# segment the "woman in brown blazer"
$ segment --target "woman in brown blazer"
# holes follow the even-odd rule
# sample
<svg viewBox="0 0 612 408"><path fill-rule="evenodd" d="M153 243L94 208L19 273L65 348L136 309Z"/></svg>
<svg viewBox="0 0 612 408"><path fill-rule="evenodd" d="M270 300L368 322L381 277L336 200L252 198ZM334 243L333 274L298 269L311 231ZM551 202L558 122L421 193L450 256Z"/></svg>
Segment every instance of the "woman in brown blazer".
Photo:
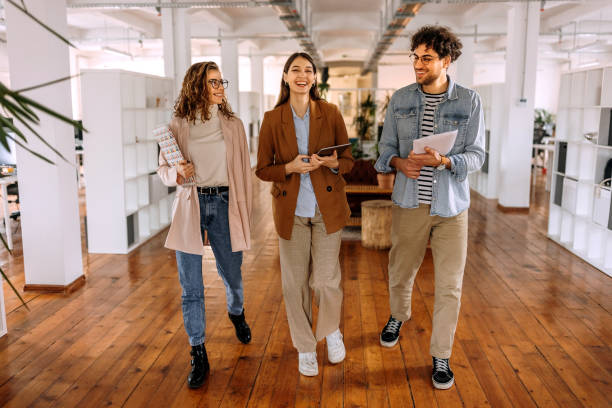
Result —
<svg viewBox="0 0 612 408"><path fill-rule="evenodd" d="M284 66L279 99L274 109L265 113L260 133L256 175L262 180L273 182L271 189L274 221L279 237L282 288L293 345L299 351L299 372L307 376L318 375L316 342L326 337L328 358L331 363L340 363L346 355L339 327L341 313L342 295L339 256L342 229L347 223L350 213L344 189L345 183L342 174L349 172L353 164L353 159L348 148L339 155L335 152L332 156L321 157L316 154L322 148L349 143L344 121L337 107L320 98L316 82L316 65L307 53L294 53ZM316 331L312 333L311 288L319 309Z"/></svg>

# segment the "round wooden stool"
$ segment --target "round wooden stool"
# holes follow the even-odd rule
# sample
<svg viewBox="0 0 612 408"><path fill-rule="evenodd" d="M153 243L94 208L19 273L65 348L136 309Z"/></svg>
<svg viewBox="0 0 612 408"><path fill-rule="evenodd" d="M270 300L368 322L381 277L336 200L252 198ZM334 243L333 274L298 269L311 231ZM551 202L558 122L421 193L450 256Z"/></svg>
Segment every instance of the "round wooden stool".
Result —
<svg viewBox="0 0 612 408"><path fill-rule="evenodd" d="M391 200L370 200L361 203L362 229L361 233L362 241L362 246L366 248L377 249L387 249L391 247L391 226L392 208L393 204Z"/></svg>

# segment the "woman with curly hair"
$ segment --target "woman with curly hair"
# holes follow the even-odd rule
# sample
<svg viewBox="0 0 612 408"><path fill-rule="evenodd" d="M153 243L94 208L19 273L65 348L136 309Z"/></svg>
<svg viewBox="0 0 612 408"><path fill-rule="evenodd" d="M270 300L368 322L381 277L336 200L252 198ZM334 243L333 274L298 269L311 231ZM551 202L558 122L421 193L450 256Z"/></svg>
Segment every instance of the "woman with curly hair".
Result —
<svg viewBox="0 0 612 408"><path fill-rule="evenodd" d="M250 248L250 223L252 200L252 192L250 158L243 123L233 113L223 93L229 81L222 79L220 70L214 62L202 62L191 65L185 76L181 92L174 106L174 116L169 126L185 159L176 168L169 165L160 153L158 173L166 186L179 186L173 208L173 215L165 246L176 251L179 279L182 289L182 306L184 325L191 345L192 369L187 379L189 387L197 388L202 385L209 370L209 365L205 345L205 315L204 290L202 274L203 236L207 232L216 261L217 270L225 285L228 314L241 343L249 343L251 339L250 329L245 320L243 288L241 271L242 251ZM193 177L194 183L185 183Z"/></svg>

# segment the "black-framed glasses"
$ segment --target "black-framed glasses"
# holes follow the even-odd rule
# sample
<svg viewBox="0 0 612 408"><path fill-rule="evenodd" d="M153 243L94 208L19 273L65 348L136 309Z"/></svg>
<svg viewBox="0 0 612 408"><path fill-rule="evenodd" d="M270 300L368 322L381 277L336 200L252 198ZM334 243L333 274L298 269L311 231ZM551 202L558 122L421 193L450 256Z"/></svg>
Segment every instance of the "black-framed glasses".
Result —
<svg viewBox="0 0 612 408"><path fill-rule="evenodd" d="M221 84L225 90L228 87L229 83L229 81L225 79L220 80L216 79L209 79L208 82L214 89L218 89Z"/></svg>
<svg viewBox="0 0 612 408"><path fill-rule="evenodd" d="M413 65L418 61L420 61L423 65L427 65L433 61L434 60L438 58L427 54L420 57L416 54L415 53L411 53L409 57Z"/></svg>

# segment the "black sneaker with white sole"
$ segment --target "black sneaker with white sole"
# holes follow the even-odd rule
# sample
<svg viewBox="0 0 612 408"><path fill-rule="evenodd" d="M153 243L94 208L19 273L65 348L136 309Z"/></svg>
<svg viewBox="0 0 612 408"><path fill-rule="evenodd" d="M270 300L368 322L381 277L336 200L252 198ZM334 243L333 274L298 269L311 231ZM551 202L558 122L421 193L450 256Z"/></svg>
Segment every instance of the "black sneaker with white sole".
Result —
<svg viewBox="0 0 612 408"><path fill-rule="evenodd" d="M454 375L450 368L449 363L449 359L445 359L433 357L432 381L435 388L438 389L449 389L454 383Z"/></svg>
<svg viewBox="0 0 612 408"><path fill-rule="evenodd" d="M401 327L403 322L396 319L390 316L388 321L382 331L380 335L380 342L382 346L388 347L392 347L396 344L398 340Z"/></svg>

